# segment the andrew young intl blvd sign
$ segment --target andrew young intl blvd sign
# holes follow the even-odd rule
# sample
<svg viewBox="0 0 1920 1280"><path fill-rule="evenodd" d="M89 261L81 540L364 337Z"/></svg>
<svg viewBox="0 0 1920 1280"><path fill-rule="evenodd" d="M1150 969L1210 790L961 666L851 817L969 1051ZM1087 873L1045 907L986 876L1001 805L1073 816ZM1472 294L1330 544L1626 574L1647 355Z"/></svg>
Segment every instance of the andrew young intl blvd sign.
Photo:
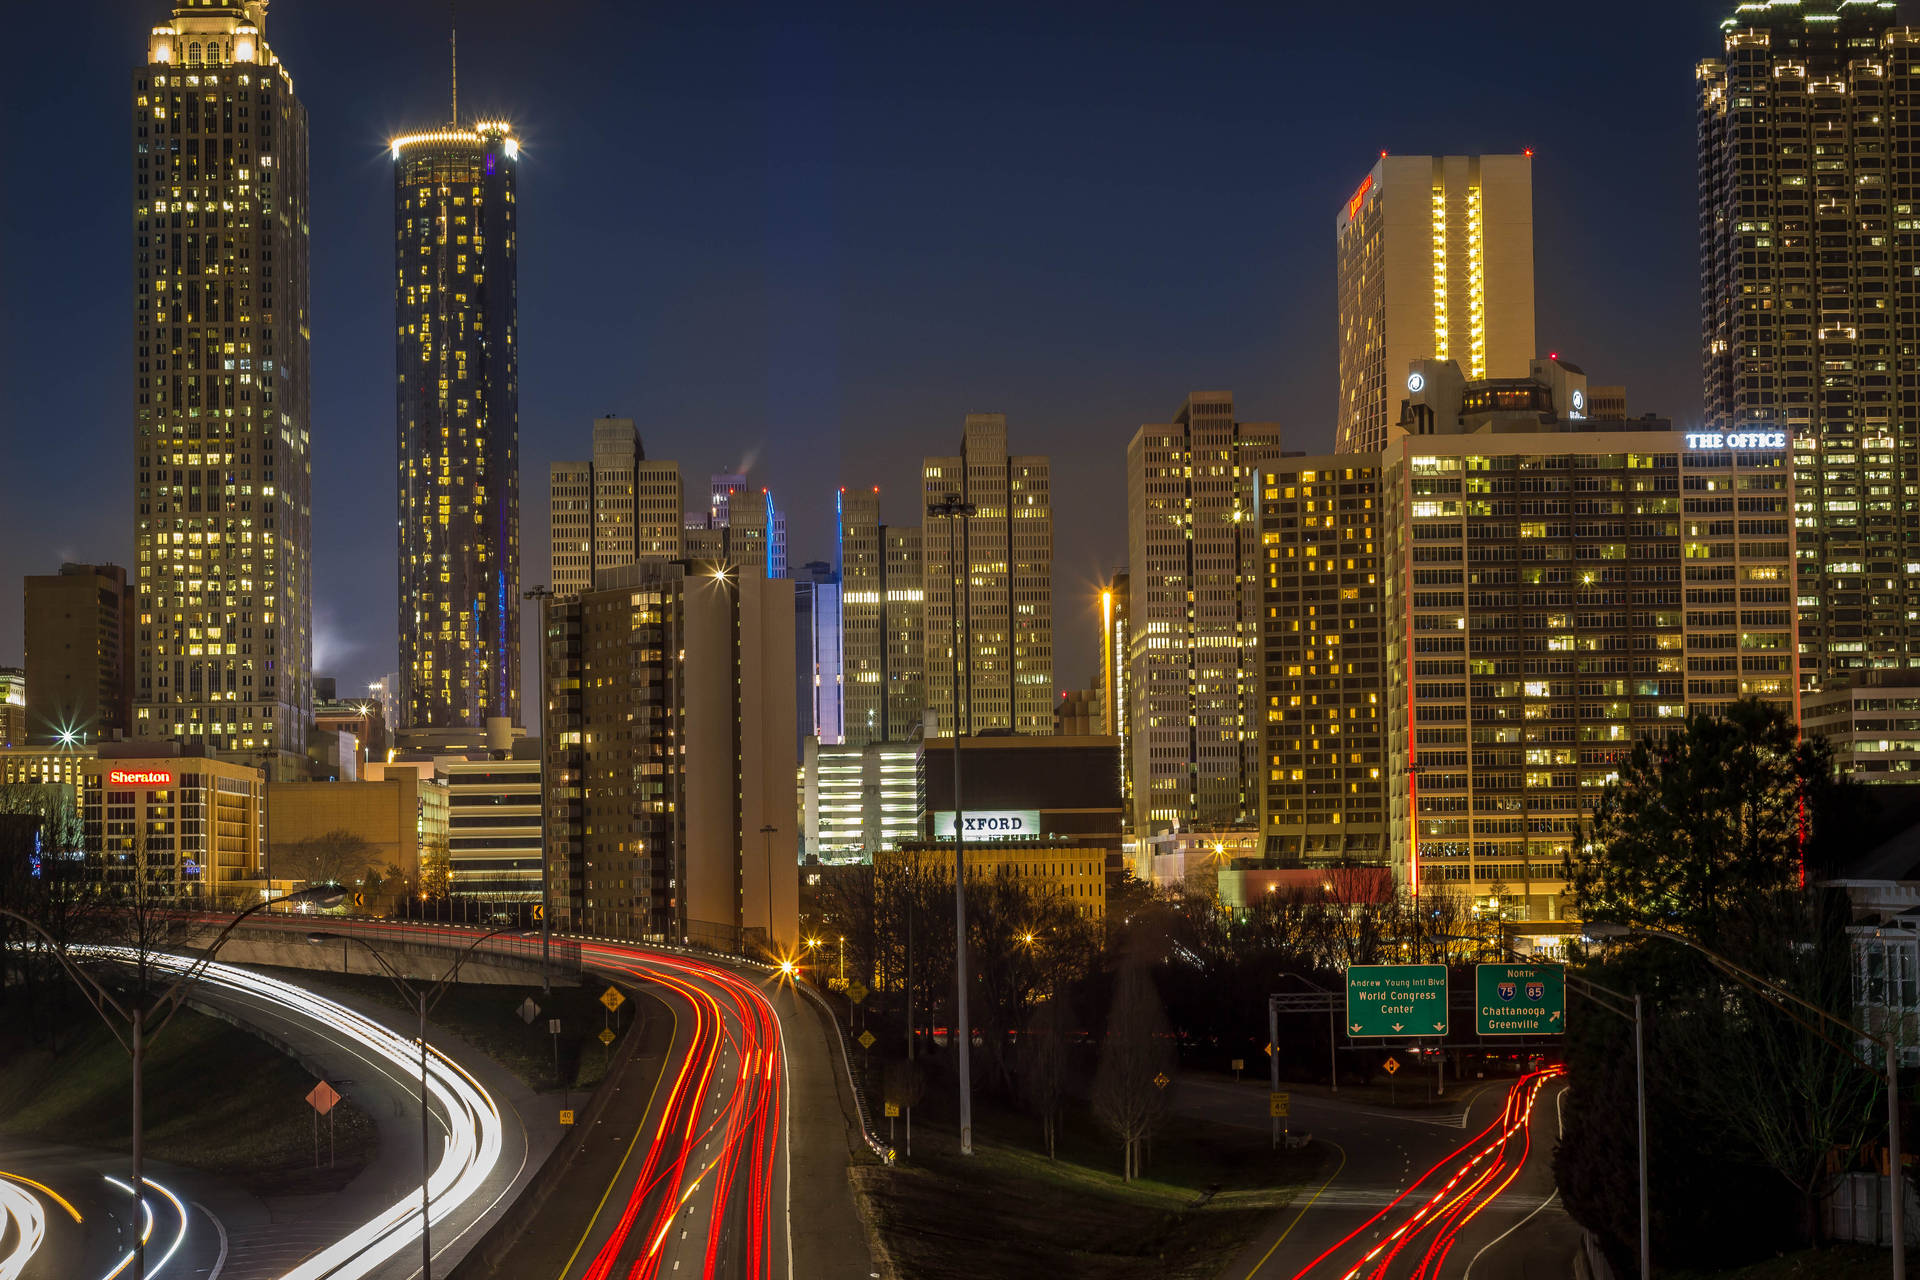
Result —
<svg viewBox="0 0 1920 1280"><path fill-rule="evenodd" d="M1347 970L1346 1029L1352 1037L1402 1037L1442 1035L1448 1026L1448 983L1446 966L1436 965L1353 965Z"/></svg>

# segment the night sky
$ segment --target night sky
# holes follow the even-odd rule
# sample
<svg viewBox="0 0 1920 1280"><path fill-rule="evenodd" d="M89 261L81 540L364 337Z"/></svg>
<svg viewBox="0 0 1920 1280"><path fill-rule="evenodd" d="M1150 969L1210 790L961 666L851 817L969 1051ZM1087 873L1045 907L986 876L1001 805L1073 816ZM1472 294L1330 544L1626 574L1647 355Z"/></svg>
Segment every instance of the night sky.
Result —
<svg viewBox="0 0 1920 1280"><path fill-rule="evenodd" d="M523 584L546 580L548 462L588 455L591 419L607 412L636 419L650 457L679 460L694 496L712 472L750 463L789 513L791 563L832 559L832 488L879 483L889 520L916 523L918 460L956 449L964 412L1005 411L1013 450L1053 456L1057 684L1085 688L1097 667L1093 585L1125 559L1124 446L1139 424L1167 420L1190 389L1232 389L1241 418L1281 422L1290 448L1330 448L1335 382L1334 213L1381 151L1466 154L1534 149L1538 340L1606 383L1626 383L1631 414L1700 415L1692 63L1714 53L1730 0L1635 0L1595 5L1109 4L682 5L460 0L461 115L512 118L523 141L519 243ZM21 6L0 94L9 152L0 219L0 665L21 661L21 578L71 559L128 563L132 546L130 78L166 0ZM353 688L396 667L391 135L448 116L446 6L436 3L273 0L267 33L311 115L315 668Z"/></svg>

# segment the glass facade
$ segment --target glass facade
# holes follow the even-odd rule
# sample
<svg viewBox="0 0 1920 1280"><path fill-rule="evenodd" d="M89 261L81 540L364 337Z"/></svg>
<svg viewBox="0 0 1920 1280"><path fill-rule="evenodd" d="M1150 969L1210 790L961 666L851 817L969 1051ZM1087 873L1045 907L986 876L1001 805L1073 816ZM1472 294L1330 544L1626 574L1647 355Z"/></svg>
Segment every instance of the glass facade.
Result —
<svg viewBox="0 0 1920 1280"><path fill-rule="evenodd" d="M450 127L394 140L400 660L399 707L403 728L483 727L489 718L520 716L520 630L516 253L518 144L505 123L481 123L470 128Z"/></svg>

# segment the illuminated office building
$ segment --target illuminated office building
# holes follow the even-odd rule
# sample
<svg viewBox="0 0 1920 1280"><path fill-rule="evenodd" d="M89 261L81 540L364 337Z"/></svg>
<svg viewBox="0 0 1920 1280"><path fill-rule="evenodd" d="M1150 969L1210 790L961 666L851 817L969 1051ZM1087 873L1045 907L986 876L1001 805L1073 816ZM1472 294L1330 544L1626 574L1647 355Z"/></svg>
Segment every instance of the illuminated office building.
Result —
<svg viewBox="0 0 1920 1280"><path fill-rule="evenodd" d="M1053 541L1049 482L1050 460L1043 456L1009 456L1004 414L967 414L959 455L924 459L922 509L953 494L976 508L972 518L929 518L922 541L925 602L922 622L928 709L938 714L941 733L951 732L957 707L962 735L1007 729L1017 734L1051 735L1053 727L1052 576ZM960 618L960 688L955 688L953 627L957 611Z"/></svg>
<svg viewBox="0 0 1920 1280"><path fill-rule="evenodd" d="M1277 425L1238 422L1228 392L1192 392L1169 423L1139 427L1127 453L1130 641L1128 668L1133 830L1140 835L1177 826L1219 826L1251 821L1260 801L1254 787L1258 738L1256 711L1261 682L1257 650L1258 620L1253 601L1257 541L1250 478L1260 461L1281 452Z"/></svg>
<svg viewBox="0 0 1920 1280"><path fill-rule="evenodd" d="M1920 441L1920 383L1907 371L1920 333L1920 176L1909 140L1920 118L1910 87L1920 70L1920 29L1901 26L1892 0L1739 5L1723 23L1723 53L1697 66L1702 346L1706 424L1715 431L1783 430L1794 445L1800 677L1806 688L1832 687L1857 670L1912 667L1920 658Z"/></svg>
<svg viewBox="0 0 1920 1280"><path fill-rule="evenodd" d="M837 572L827 562L808 562L794 580L795 616L796 725L802 751L806 740L811 738L826 746L845 742L844 658L842 635L842 588Z"/></svg>
<svg viewBox="0 0 1920 1280"><path fill-rule="evenodd" d="M304 757L310 714L311 632L307 117L287 70L264 39L265 2L179 4L169 22L151 29L146 63L134 71L132 87L134 322L135 606L133 735L144 740L176 740L257 759L269 752L274 771L295 771Z"/></svg>
<svg viewBox="0 0 1920 1280"><path fill-rule="evenodd" d="M520 627L516 245L518 143L507 123L454 124L392 139L395 203L400 679L400 728L482 728L490 718L517 722L520 709Z"/></svg>
<svg viewBox="0 0 1920 1280"><path fill-rule="evenodd" d="M744 474L717 474L711 477L708 511L685 513L682 529L683 554L687 559L726 563L752 575L772 579L787 579L789 570L785 513L777 508L770 489L763 487L754 494Z"/></svg>
<svg viewBox="0 0 1920 1280"><path fill-rule="evenodd" d="M1257 467L1250 491L1257 489L1259 578L1250 591L1260 630L1264 704L1258 717L1264 748L1254 776L1259 780L1261 853L1284 866L1386 863L1384 699L1390 686L1385 667L1382 589L1382 477L1377 455L1341 455L1274 458Z"/></svg>
<svg viewBox="0 0 1920 1280"><path fill-rule="evenodd" d="M926 702L922 525L888 525L881 520L879 489L842 489L836 494L842 603L842 640L845 742L850 746L907 741L920 732Z"/></svg>
<svg viewBox="0 0 1920 1280"><path fill-rule="evenodd" d="M1563 874L1603 789L1634 742L1673 730L1691 713L1752 695L1794 710L1790 444L1782 432L1677 432L1662 418L1594 422L1571 409L1585 400L1585 374L1561 361L1536 361L1530 379L1469 380L1431 360L1412 369L1403 413L1384 452L1274 461L1260 475L1267 600L1263 645L1268 677L1265 847L1280 862L1363 857L1385 811L1385 856L1402 886L1462 894L1482 916L1514 922L1524 934L1562 935L1571 904Z"/></svg>
<svg viewBox="0 0 1920 1280"><path fill-rule="evenodd" d="M1531 153L1493 156L1382 156L1336 214L1339 395L1335 451L1362 452L1382 449L1397 415L1401 380L1413 359L1454 360L1468 379L1523 377L1535 353L1531 173Z"/></svg>
<svg viewBox="0 0 1920 1280"><path fill-rule="evenodd" d="M593 573L643 560L677 560L683 553L683 481L677 462L648 460L632 419L605 417L594 422L591 460L552 463L550 469L550 587L558 595L576 594L592 587Z"/></svg>

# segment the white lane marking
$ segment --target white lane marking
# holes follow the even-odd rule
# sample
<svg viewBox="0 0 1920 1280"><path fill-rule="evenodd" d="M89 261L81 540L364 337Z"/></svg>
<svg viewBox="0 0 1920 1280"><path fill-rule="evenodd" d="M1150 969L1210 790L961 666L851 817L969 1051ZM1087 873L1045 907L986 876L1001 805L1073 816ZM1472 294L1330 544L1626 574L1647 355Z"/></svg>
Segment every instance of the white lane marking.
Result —
<svg viewBox="0 0 1920 1280"><path fill-rule="evenodd" d="M229 1246L228 1235L220 1219L203 1204L193 1201L193 1207L199 1209L212 1224L218 1236L219 1248L217 1257L208 1275L206 1280L217 1280L223 1270L228 1256Z"/></svg>
<svg viewBox="0 0 1920 1280"><path fill-rule="evenodd" d="M1475 1254L1462 1274L1462 1280L1470 1280L1474 1266L1484 1254L1518 1230L1555 1200L1558 1194L1557 1188L1531 1212ZM1567 1088L1563 1085L1556 1096L1556 1106L1557 1124L1560 1136L1564 1137L1564 1117L1562 1108Z"/></svg>

